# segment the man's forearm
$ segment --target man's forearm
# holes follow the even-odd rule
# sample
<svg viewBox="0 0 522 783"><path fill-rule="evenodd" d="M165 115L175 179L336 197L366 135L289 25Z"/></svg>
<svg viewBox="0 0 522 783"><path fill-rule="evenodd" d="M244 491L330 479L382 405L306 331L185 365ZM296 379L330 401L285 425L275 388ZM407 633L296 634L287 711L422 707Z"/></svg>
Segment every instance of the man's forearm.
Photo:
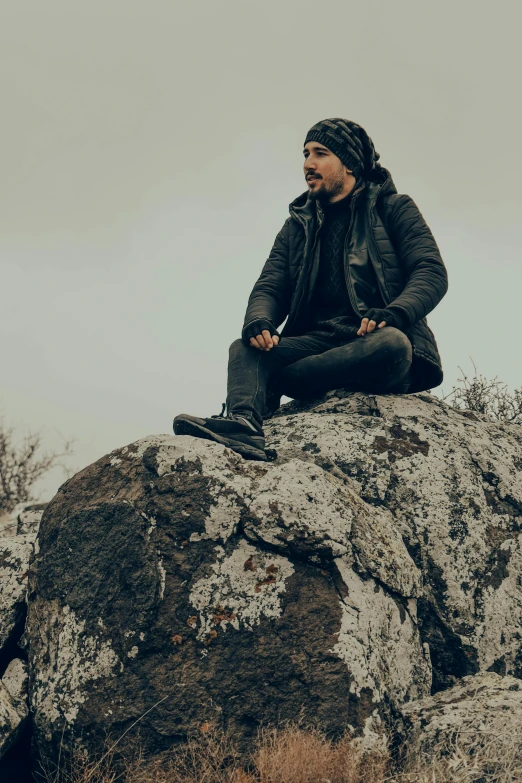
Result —
<svg viewBox="0 0 522 783"><path fill-rule="evenodd" d="M447 292L448 284L446 270L443 264L426 262L419 264L412 274L404 289L398 297L385 306L404 318L404 328L411 327L415 323L428 315L439 303Z"/></svg>
<svg viewBox="0 0 522 783"><path fill-rule="evenodd" d="M267 321L275 327L282 323L288 314L289 302L291 294L288 276L288 250L286 236L288 228L288 220L277 236L268 259L250 295L243 326L243 330L253 322L259 320Z"/></svg>
<svg viewBox="0 0 522 783"><path fill-rule="evenodd" d="M402 262L406 281L403 291L393 300L385 305L390 308L394 308L403 313L409 327L429 314L437 305L446 293L448 286L447 272L437 244L431 231L414 201L407 195L398 196L397 204L390 217L390 237Z"/></svg>

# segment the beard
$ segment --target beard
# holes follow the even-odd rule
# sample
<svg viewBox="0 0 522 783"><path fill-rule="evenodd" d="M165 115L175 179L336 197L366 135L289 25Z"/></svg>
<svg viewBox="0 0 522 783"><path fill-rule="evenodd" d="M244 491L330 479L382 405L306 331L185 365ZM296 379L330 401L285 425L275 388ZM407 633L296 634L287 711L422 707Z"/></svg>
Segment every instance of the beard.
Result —
<svg viewBox="0 0 522 783"><path fill-rule="evenodd" d="M331 177L328 181L322 180L321 186L310 191L310 198L324 202L328 202L343 191L345 180L342 165L336 174Z"/></svg>

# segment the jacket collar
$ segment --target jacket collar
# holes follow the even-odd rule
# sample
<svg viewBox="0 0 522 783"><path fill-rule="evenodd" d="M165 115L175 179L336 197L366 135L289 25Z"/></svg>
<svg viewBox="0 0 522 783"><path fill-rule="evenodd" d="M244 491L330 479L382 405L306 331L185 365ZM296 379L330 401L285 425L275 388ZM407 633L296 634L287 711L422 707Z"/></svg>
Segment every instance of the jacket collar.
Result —
<svg viewBox="0 0 522 783"><path fill-rule="evenodd" d="M377 164L371 178L367 181L366 196L368 204L372 206L379 197L397 193L397 190L392 178L391 173L385 168Z"/></svg>
<svg viewBox="0 0 522 783"><path fill-rule="evenodd" d="M317 224L321 225L324 215L320 202L316 199L311 198L307 190L290 203L289 208L290 215L304 226L306 230L312 222L317 219ZM397 191L390 173L387 169L378 164L373 171L371 179L367 180L361 190L366 193L366 200L369 206L373 205L379 196L397 193Z"/></svg>

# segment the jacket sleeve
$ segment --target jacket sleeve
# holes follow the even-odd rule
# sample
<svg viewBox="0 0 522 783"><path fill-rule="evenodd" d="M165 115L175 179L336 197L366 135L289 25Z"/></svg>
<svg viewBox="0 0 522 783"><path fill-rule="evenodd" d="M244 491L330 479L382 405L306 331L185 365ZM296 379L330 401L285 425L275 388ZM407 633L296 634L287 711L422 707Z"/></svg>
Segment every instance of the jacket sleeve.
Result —
<svg viewBox="0 0 522 783"><path fill-rule="evenodd" d="M423 318L436 307L447 291L448 285L447 272L435 239L414 201L408 195L401 195L394 206L389 217L390 238L402 262L406 278L406 284L401 294L386 306L398 309L406 322L406 328Z"/></svg>
<svg viewBox="0 0 522 783"><path fill-rule="evenodd" d="M289 278L288 260L288 238L290 218L288 218L276 238L270 254L250 295L243 326L243 330L252 322L261 319L267 319L277 328L284 320L289 312L291 289Z"/></svg>

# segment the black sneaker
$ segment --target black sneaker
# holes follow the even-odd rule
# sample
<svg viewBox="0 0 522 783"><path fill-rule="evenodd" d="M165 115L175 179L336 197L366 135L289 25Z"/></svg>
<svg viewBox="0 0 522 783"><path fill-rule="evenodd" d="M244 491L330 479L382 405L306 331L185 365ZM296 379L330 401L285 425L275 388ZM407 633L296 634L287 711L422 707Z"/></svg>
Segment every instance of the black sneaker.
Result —
<svg viewBox="0 0 522 783"><path fill-rule="evenodd" d="M185 414L181 414L175 417L173 424L174 433L178 435L188 435L218 442L232 449L247 459L266 461L267 457L264 449L265 443L263 432L259 429L245 417L240 417L219 415L208 418L201 418Z"/></svg>

